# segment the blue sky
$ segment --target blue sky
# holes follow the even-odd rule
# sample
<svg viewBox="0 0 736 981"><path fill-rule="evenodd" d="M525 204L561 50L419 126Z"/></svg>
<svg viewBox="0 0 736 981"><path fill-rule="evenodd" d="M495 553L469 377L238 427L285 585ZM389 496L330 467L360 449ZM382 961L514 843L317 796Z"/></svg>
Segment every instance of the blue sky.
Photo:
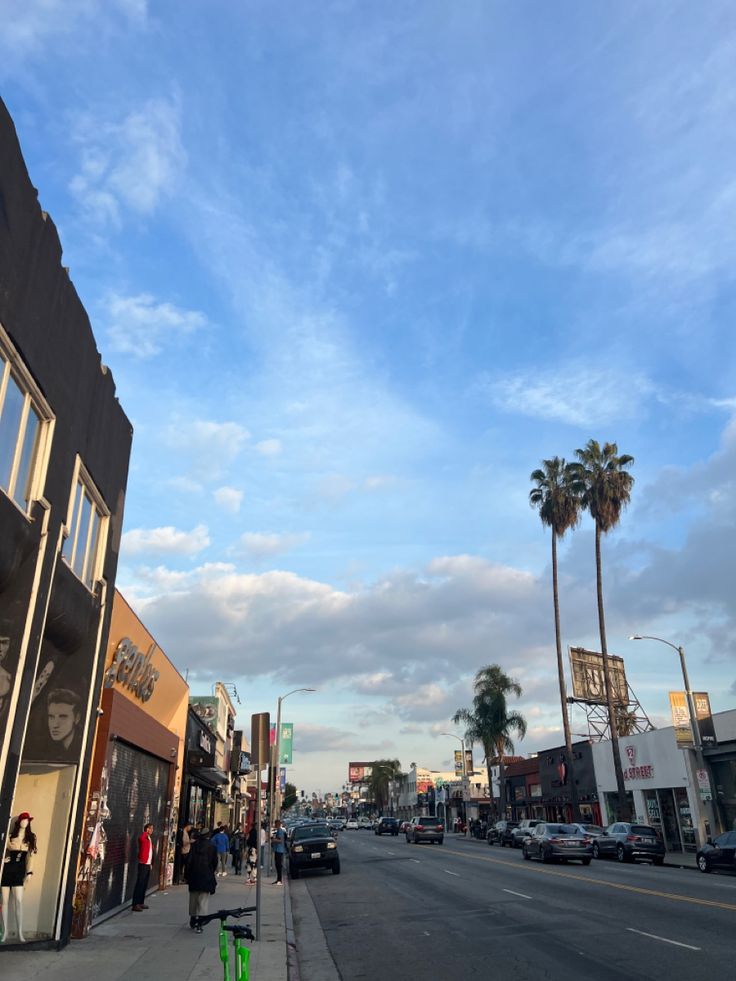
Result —
<svg viewBox="0 0 736 981"><path fill-rule="evenodd" d="M560 740L549 582L549 540L527 502L529 474L545 456L570 456L590 438L613 440L636 460L633 503L604 546L609 648L626 656L630 680L653 720L667 724L666 690L680 687L676 661L662 645L629 644L632 632L655 633L687 647L692 682L724 710L736 695L736 610L733 581L736 366L734 327L736 248L736 134L733 127L736 12L730 3L408 3L94 0L0 0L0 84L43 206L59 225L65 258L135 431L119 586L196 691L219 679L238 683L244 724L291 687L313 686L317 694L293 697L285 714L296 722L294 782L309 789L337 789L349 760L388 755L434 767L448 766L454 742L441 736L454 709L469 703L471 676L482 663L499 662L521 681L531 731L519 749L530 752ZM597 647L592 530L586 519L562 549L562 602L564 643Z"/></svg>

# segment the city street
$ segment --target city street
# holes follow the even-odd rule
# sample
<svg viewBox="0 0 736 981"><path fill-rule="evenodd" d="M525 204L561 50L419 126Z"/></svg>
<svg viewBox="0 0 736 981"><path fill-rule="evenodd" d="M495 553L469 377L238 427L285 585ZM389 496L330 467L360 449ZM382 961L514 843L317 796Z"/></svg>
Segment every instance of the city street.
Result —
<svg viewBox="0 0 736 981"><path fill-rule="evenodd" d="M364 832L343 832L339 839L343 870L339 877L315 873L290 884L299 949L310 944L299 924L311 896L336 967L343 978L399 981L424 975L471 978L498 976L526 979L658 979L666 976L697 980L731 976L733 969L733 928L736 921L736 875L705 875L689 870L598 861L585 868L578 864L550 866L524 861L520 851L503 850L449 835L443 845L407 845L403 837L380 837Z"/></svg>

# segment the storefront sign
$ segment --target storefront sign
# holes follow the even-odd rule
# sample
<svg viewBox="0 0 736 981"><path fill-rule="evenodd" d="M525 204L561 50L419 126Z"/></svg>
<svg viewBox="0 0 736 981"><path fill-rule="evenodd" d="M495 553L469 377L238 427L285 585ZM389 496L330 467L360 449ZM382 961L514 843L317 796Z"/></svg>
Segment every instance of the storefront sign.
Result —
<svg viewBox="0 0 736 981"><path fill-rule="evenodd" d="M636 765L636 746L630 744L625 747L625 749L628 760L631 765L623 771L624 780L632 780L653 779L654 775L654 766L650 764L640 765Z"/></svg>
<svg viewBox="0 0 736 981"><path fill-rule="evenodd" d="M669 694L673 724L675 731L676 740L678 748L693 748L692 730L690 722L690 714L687 700L687 696L685 692L671 692Z"/></svg>
<svg viewBox="0 0 736 981"><path fill-rule="evenodd" d="M214 748L212 738L210 735L199 729L198 734L198 743L200 749L209 754L214 754Z"/></svg>
<svg viewBox="0 0 736 981"><path fill-rule="evenodd" d="M708 693L702 692L694 692L692 695L695 706L696 717L698 721L701 742L704 748L708 748L716 746L717 742Z"/></svg>
<svg viewBox="0 0 736 981"><path fill-rule="evenodd" d="M112 663L105 673L104 684L105 688L111 688L117 683L127 688L138 698L143 702L148 701L153 693L156 683L160 676L159 671L154 668L151 662L157 644L152 644L145 655L137 648L129 638L123 638L118 644L114 654Z"/></svg>

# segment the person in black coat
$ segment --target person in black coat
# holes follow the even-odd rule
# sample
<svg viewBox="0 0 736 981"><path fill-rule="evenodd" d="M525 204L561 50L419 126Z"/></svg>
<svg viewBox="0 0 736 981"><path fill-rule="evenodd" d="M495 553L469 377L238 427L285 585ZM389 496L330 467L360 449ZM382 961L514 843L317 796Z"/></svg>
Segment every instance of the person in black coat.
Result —
<svg viewBox="0 0 736 981"><path fill-rule="evenodd" d="M190 851L187 871L188 876L190 928L196 928L198 932L202 932L201 927L196 927L195 917L208 914L209 896L215 893L217 885L216 874L218 859L216 848L206 836L193 832L193 839Z"/></svg>

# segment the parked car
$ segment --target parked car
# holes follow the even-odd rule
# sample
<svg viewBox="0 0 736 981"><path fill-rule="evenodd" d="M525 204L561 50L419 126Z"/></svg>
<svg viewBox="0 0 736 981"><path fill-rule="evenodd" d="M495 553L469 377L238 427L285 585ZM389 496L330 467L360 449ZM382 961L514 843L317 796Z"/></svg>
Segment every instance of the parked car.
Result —
<svg viewBox="0 0 736 981"><path fill-rule="evenodd" d="M591 839L584 836L578 826L558 823L540 822L534 828L532 833L523 840L522 848L524 859L529 860L533 857L539 858L542 862L578 860L584 865L589 865L592 858L592 846Z"/></svg>
<svg viewBox="0 0 736 981"><path fill-rule="evenodd" d="M502 848L506 845L512 846L512 831L517 828L519 822L502 819L496 822L488 829L487 836L487 840L489 845L499 844Z"/></svg>
<svg viewBox="0 0 736 981"><path fill-rule="evenodd" d="M605 828L599 825L586 823L577 823L573 822L573 825L583 834L592 840L596 838L605 832Z"/></svg>
<svg viewBox="0 0 736 981"><path fill-rule="evenodd" d="M337 847L337 843L326 823L299 826L295 828L291 837L288 850L289 862L289 874L292 879L300 878L301 872L312 869L326 869L331 870L333 874L340 874L340 860Z"/></svg>
<svg viewBox="0 0 736 981"><path fill-rule="evenodd" d="M593 858L614 857L620 862L629 862L647 858L656 865L663 865L666 848L654 828L645 825L623 822L615 822L593 841Z"/></svg>
<svg viewBox="0 0 736 981"><path fill-rule="evenodd" d="M357 819L352 818L347 820L345 827L346 830L359 830L359 823Z"/></svg>
<svg viewBox="0 0 736 981"><path fill-rule="evenodd" d="M405 833L407 843L432 842L436 842L442 846L444 838L444 825L435 817L413 817L409 823Z"/></svg>
<svg viewBox="0 0 736 981"><path fill-rule="evenodd" d="M711 839L697 852L696 861L701 872L707 873L715 869L723 869L736 871L736 830L722 834L712 840Z"/></svg>
<svg viewBox="0 0 736 981"><path fill-rule="evenodd" d="M397 819L393 817L379 817L375 823L374 827L374 831L376 835L390 834L394 836L397 836L399 832L399 823Z"/></svg>
<svg viewBox="0 0 736 981"><path fill-rule="evenodd" d="M399 824L399 833L405 833L411 821L405 820L401 820Z"/></svg>
<svg viewBox="0 0 736 981"><path fill-rule="evenodd" d="M516 848L521 848L525 838L531 834L533 830L543 819L523 819L518 824L511 832L511 845Z"/></svg>

